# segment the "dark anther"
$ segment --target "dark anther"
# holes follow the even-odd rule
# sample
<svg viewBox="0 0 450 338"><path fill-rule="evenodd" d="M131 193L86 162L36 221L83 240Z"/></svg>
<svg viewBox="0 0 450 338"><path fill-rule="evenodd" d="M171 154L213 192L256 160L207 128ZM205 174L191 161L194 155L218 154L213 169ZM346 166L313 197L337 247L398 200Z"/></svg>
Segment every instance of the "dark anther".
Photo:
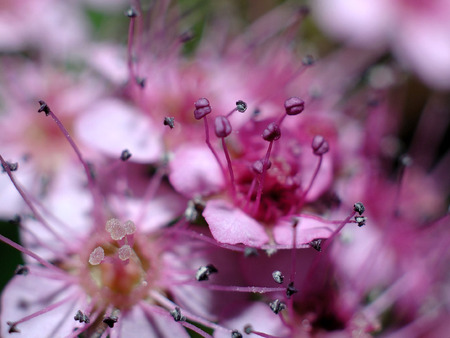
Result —
<svg viewBox="0 0 450 338"><path fill-rule="evenodd" d="M312 241L309 244L311 247L320 252L321 252L321 247L322 239L316 239Z"/></svg>
<svg viewBox="0 0 450 338"><path fill-rule="evenodd" d="M281 132L279 126L274 122L273 122L269 124L265 130L264 130L262 135L263 139L270 142L271 141L278 140L281 136Z"/></svg>
<svg viewBox="0 0 450 338"><path fill-rule="evenodd" d="M238 100L236 103L236 108L240 113L244 113L247 109L247 105L246 102L242 101L243 100Z"/></svg>
<svg viewBox="0 0 450 338"><path fill-rule="evenodd" d="M305 106L305 102L301 99L297 97L292 97L288 99L287 99L284 104L287 116L288 115L297 115L304 111Z"/></svg>
<svg viewBox="0 0 450 338"><path fill-rule="evenodd" d="M315 61L313 57L314 56L308 55L306 55L302 60L303 65L308 66L309 66L313 65Z"/></svg>
<svg viewBox="0 0 450 338"><path fill-rule="evenodd" d="M413 164L413 160L409 155L405 154L404 154L400 156L399 161L402 166L407 167L411 166Z"/></svg>
<svg viewBox="0 0 450 338"><path fill-rule="evenodd" d="M128 149L126 149L122 151L120 158L122 161L126 161L131 158L132 155Z"/></svg>
<svg viewBox="0 0 450 338"><path fill-rule="evenodd" d="M241 338L243 337L241 333L237 330L233 330L231 333L231 337L234 338Z"/></svg>
<svg viewBox="0 0 450 338"><path fill-rule="evenodd" d="M277 314L281 311L286 308L286 305L278 299L277 299L273 302L269 303L269 306L274 313Z"/></svg>
<svg viewBox="0 0 450 338"><path fill-rule="evenodd" d="M87 162L87 164L91 178L95 179L96 177L96 173L94 164L91 162Z"/></svg>
<svg viewBox="0 0 450 338"><path fill-rule="evenodd" d="M18 166L18 162L11 162L5 161L10 171L12 171L12 172L17 170L19 165ZM4 172L6 171L4 166L2 163L2 171Z"/></svg>
<svg viewBox="0 0 450 338"><path fill-rule="evenodd" d="M253 327L249 324L248 324L244 326L244 332L249 335L253 332Z"/></svg>
<svg viewBox="0 0 450 338"><path fill-rule="evenodd" d="M354 211L359 213L359 215L362 215L364 213L365 209L364 205L360 202L358 202L354 204Z"/></svg>
<svg viewBox="0 0 450 338"><path fill-rule="evenodd" d="M118 320L118 317L116 316L108 316L103 319L103 323L107 324L110 328L113 328L115 324Z"/></svg>
<svg viewBox="0 0 450 338"><path fill-rule="evenodd" d="M178 322L179 321L186 321L186 317L184 316L182 316L181 311L179 307L175 307L175 309L170 311L170 313L174 319L174 320Z"/></svg>
<svg viewBox="0 0 450 338"><path fill-rule="evenodd" d="M255 257L259 255L257 249L255 248L249 247L245 247L244 252L244 256L247 257Z"/></svg>
<svg viewBox="0 0 450 338"><path fill-rule="evenodd" d="M180 35L179 39L181 43L186 43L190 41L194 38L194 33L192 31L188 30L189 31L186 31Z"/></svg>
<svg viewBox="0 0 450 338"><path fill-rule="evenodd" d="M208 280L210 275L218 272L217 268L216 268L211 264L210 264L206 266L201 266L197 271L195 276L197 281L204 281Z"/></svg>
<svg viewBox="0 0 450 338"><path fill-rule="evenodd" d="M201 215L206 205L205 201L198 197L188 201L188 205L185 211L185 217L187 221L191 223L195 223Z"/></svg>
<svg viewBox="0 0 450 338"><path fill-rule="evenodd" d="M194 117L198 120L204 117L212 111L211 108L209 101L205 98L199 98L195 103Z"/></svg>
<svg viewBox="0 0 450 338"><path fill-rule="evenodd" d="M316 135L313 140L312 142L312 146L313 152L315 155L320 156L328 152L329 150L329 145L328 143L323 136L319 135Z"/></svg>
<svg viewBox="0 0 450 338"><path fill-rule="evenodd" d="M24 275L24 276L28 275L29 271L29 268L27 266L21 265L20 264L16 267L15 272L15 274L18 275Z"/></svg>
<svg viewBox="0 0 450 338"><path fill-rule="evenodd" d="M359 227L361 227L365 225L367 220L367 217L361 216L355 216L355 220L357 223Z"/></svg>
<svg viewBox="0 0 450 338"><path fill-rule="evenodd" d="M38 103L40 104L40 108L38 109L38 113L41 113L43 110L45 113L47 117L50 113L50 109L48 105L47 105L45 101L41 100L39 100Z"/></svg>
<svg viewBox="0 0 450 338"><path fill-rule="evenodd" d="M174 127L175 118L173 117L165 117L163 123L165 125L170 127L170 129L173 129Z"/></svg>
<svg viewBox="0 0 450 338"><path fill-rule="evenodd" d="M232 128L230 123L227 117L223 116L219 116L215 118L215 125L214 123L215 129L215 133L217 137L222 138L226 137L232 132Z"/></svg>
<svg viewBox="0 0 450 338"><path fill-rule="evenodd" d="M16 325L17 325L16 323L8 321L7 324L10 327L8 331L10 334L13 333L20 333L20 330L18 330Z"/></svg>
<svg viewBox="0 0 450 338"><path fill-rule="evenodd" d="M253 171L257 174L262 174L263 172L263 167L266 172L269 168L270 168L272 164L270 160L268 160L265 164L265 166L263 166L263 160L258 160L254 162L252 166Z"/></svg>
<svg viewBox="0 0 450 338"><path fill-rule="evenodd" d="M15 225L20 225L21 221L21 217L20 215L15 215L11 220L10 218L9 223Z"/></svg>
<svg viewBox="0 0 450 338"><path fill-rule="evenodd" d="M81 323L89 323L90 321L89 317L80 310L79 309L74 317L75 322L76 321L79 321Z"/></svg>
<svg viewBox="0 0 450 338"><path fill-rule="evenodd" d="M292 281L288 286L286 290L286 294L288 298L292 295L298 292L298 290L294 287L294 283Z"/></svg>
<svg viewBox="0 0 450 338"><path fill-rule="evenodd" d="M146 78L138 77L136 78L136 82L142 89L145 88L146 82Z"/></svg>
<svg viewBox="0 0 450 338"><path fill-rule="evenodd" d="M134 7L130 7L127 11L126 9L125 15L130 18L134 18L137 17L138 13Z"/></svg>
<svg viewBox="0 0 450 338"><path fill-rule="evenodd" d="M282 284L284 280L284 275L281 273L282 272L277 270L272 273L272 276L275 282L279 284Z"/></svg>
<svg viewBox="0 0 450 338"><path fill-rule="evenodd" d="M261 111L259 108L256 108L253 112L253 117L258 117L256 116L260 115Z"/></svg>

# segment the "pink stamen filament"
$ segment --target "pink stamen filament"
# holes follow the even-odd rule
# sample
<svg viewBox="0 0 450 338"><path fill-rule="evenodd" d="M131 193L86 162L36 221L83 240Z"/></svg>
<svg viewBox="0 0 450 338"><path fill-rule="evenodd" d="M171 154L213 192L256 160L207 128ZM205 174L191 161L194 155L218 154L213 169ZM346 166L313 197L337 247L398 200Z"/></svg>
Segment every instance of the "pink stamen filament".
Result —
<svg viewBox="0 0 450 338"><path fill-rule="evenodd" d="M270 141L269 146L264 159L262 168L262 172L260 175L259 183L256 201L255 202L253 210L253 214L255 217L257 213L259 208L262 195L263 191L264 180L266 171L266 167L269 161L270 154L272 149L272 146L274 141Z"/></svg>
<svg viewBox="0 0 450 338"><path fill-rule="evenodd" d="M0 160L3 167L16 189L19 193L27 205L31 210L36 218L45 228L47 230L52 234L59 240L69 247L72 245L63 237L56 232L45 220L40 214L34 206L24 189L20 185L15 178L10 169L8 165L0 154Z"/></svg>
<svg viewBox="0 0 450 338"><path fill-rule="evenodd" d="M230 188L232 197L236 202L236 192L234 175L232 166L231 161L225 140L224 136L223 138L222 136L222 145L225 155L228 167L228 169L230 177Z"/></svg>
<svg viewBox="0 0 450 338"><path fill-rule="evenodd" d="M4 242L4 243L9 245L17 250L34 259L44 266L55 271L59 273L65 274L65 272L57 267L51 264L44 259L39 256L31 251L14 242L0 234L0 241Z"/></svg>
<svg viewBox="0 0 450 338"><path fill-rule="evenodd" d="M135 83L136 79L133 64L133 42L134 38L135 22L135 17L130 17L130 21L128 33L128 44L127 48L128 60L127 65L128 63L128 68L130 79L130 83Z"/></svg>
<svg viewBox="0 0 450 338"><path fill-rule="evenodd" d="M350 219L353 218L356 213L356 211L352 210L352 211L348 217L342 221L340 225L338 227L325 242L321 249L322 252L316 255L316 256L308 270L306 277L304 280L303 285L308 282L311 278L314 271L317 267L320 259L323 257L323 253L326 252L327 249L333 240L343 228L346 224L350 223Z"/></svg>
<svg viewBox="0 0 450 338"><path fill-rule="evenodd" d="M18 321L12 322L12 326L16 326L21 323L25 322L55 309L66 303L71 300L79 296L79 295L75 293L65 298L60 301L53 304L47 307L27 316L23 318Z"/></svg>
<svg viewBox="0 0 450 338"><path fill-rule="evenodd" d="M231 116L232 114L238 110L237 106L236 108L235 108L229 112L226 116L227 118Z"/></svg>
<svg viewBox="0 0 450 338"><path fill-rule="evenodd" d="M255 335L267 338L278 338L278 336L275 336L261 332L252 330L251 333L251 334L255 334Z"/></svg>
<svg viewBox="0 0 450 338"><path fill-rule="evenodd" d="M193 314L185 309L181 309L182 314L188 319L194 322L198 323L215 330L219 330L226 333L231 334L232 330L231 330L209 321L203 318ZM163 306L168 309L174 309L177 305L166 298L157 292L153 290L150 293L151 297L161 304Z"/></svg>
<svg viewBox="0 0 450 338"><path fill-rule="evenodd" d="M141 205L141 208L137 218L136 217L136 222L137 224L141 224L145 217L148 211L148 205L150 201L154 198L159 188L161 183L164 176L164 168L159 168L156 172L151 179L149 184L144 194Z"/></svg>
<svg viewBox="0 0 450 338"><path fill-rule="evenodd" d="M209 284L198 282L194 282L190 280L188 281L178 281L172 284L177 285L188 285L195 286L217 291L232 292L255 293L259 293L261 294L275 292L282 292L287 289L280 287L272 287L240 286L235 286L217 285Z"/></svg>
<svg viewBox="0 0 450 338"><path fill-rule="evenodd" d="M299 209L302 207L305 202L306 197L312 187L315 180L317 176L321 166L323 159L323 155L319 155L319 160L316 167L312 177L308 185L308 186L303 193L300 203Z"/></svg>
<svg viewBox="0 0 450 338"><path fill-rule="evenodd" d="M291 269L290 282L294 282L295 281L296 271L296 236L297 232L298 220L294 220L292 233L293 232L292 246L291 255ZM293 314L294 312L293 301L293 297L289 297L287 300L289 312Z"/></svg>
<svg viewBox="0 0 450 338"><path fill-rule="evenodd" d="M212 336L194 325L187 322L181 322L182 325L187 328L195 332L199 335L206 338L213 338L213 336Z"/></svg>
<svg viewBox="0 0 450 338"><path fill-rule="evenodd" d="M101 203L101 198L96 188L95 182L91 174L91 171L87 163L84 159L82 155L80 150L72 138L67 130L62 123L54 113L49 109L48 113L52 118L67 140L75 152L84 169L86 175L88 180L88 186L93 198L94 206L94 212L96 217L97 224L103 224L103 218L100 213L100 209L99 207Z"/></svg>
<svg viewBox="0 0 450 338"><path fill-rule="evenodd" d="M226 171L223 166L218 156L218 155L212 146L209 135L209 128L207 120L207 116L205 114L204 119L205 132L206 136L205 141L209 148L213 154L222 172L222 174L225 180L227 180L228 175L227 177Z"/></svg>
<svg viewBox="0 0 450 338"><path fill-rule="evenodd" d="M248 211L249 206L251 202L251 197L255 188L256 184L258 180L257 176L256 175L253 179L250 187L247 194L247 201L244 209Z"/></svg>

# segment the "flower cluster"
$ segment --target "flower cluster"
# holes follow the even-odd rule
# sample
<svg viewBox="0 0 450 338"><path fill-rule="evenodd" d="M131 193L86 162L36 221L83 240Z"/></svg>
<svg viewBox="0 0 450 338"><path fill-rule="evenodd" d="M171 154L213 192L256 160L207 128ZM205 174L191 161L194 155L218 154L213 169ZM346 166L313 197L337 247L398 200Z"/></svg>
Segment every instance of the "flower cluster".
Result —
<svg viewBox="0 0 450 338"><path fill-rule="evenodd" d="M0 217L19 228L20 244L0 233L0 241L23 253L23 260L1 294L0 335L7 337L250 337L364 337L376 334L395 337L444 336L448 330L450 299L448 215L449 168L448 135L448 97L432 92L411 125L402 113L398 92L405 90L403 76L390 60L345 46L323 46L318 31L313 38L302 29L311 25L308 9L288 3L260 7L237 1L200 6L165 1L141 2L90 0L75 3L46 0L41 3L6 1L0 20L0 32L8 26L12 33L0 43L1 90L0 103L0 187ZM123 36L128 24L127 44L121 45L112 31L102 37L102 27L116 27ZM32 29L31 14L43 18L42 28Z"/></svg>

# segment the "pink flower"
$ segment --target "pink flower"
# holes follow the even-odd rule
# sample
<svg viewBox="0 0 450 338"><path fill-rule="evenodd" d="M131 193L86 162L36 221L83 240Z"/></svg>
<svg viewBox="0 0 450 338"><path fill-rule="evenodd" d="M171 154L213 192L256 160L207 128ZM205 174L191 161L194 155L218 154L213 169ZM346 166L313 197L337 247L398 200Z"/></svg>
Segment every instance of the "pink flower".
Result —
<svg viewBox="0 0 450 338"><path fill-rule="evenodd" d="M292 246L292 233L293 220L298 226L296 242L298 246L308 246L311 241L330 236L336 224L313 214L300 214L307 205L314 211L314 203L325 197L330 191L334 173L333 159L339 156L338 150L332 148L336 141L336 132L332 120L323 114L319 119L302 112L304 108L304 101L295 97L285 101L284 113L280 113L278 119L259 119L250 112L243 112L245 103L238 101L235 109L227 115L219 115L215 117L214 126L210 126L208 121L212 106L207 99L199 99L195 105L196 109L194 113L197 119L204 119L207 146L185 145L178 150L170 164L170 179L175 188L188 197L203 196L206 200L206 205L203 215L215 239L222 243L235 244L242 243L247 246L258 247L269 244ZM240 111L251 116L248 121L238 128L234 128L234 116ZM209 128L214 129L215 137L210 139ZM220 151L215 145L215 138L221 143ZM186 176L192 179L186 180Z"/></svg>
<svg viewBox="0 0 450 338"><path fill-rule="evenodd" d="M322 0L313 2L314 12L320 25L329 34L352 44L378 50L387 46L398 58L400 62L417 73L427 84L437 88L450 88L450 81L447 75L450 71L450 40L447 33L450 29L450 4L445 0L421 1L389 0L349 1Z"/></svg>

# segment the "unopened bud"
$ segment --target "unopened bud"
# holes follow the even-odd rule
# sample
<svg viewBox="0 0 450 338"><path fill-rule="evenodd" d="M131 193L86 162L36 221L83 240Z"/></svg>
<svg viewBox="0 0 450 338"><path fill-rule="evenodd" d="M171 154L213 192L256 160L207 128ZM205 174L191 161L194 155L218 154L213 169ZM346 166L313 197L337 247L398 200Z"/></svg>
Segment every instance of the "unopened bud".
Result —
<svg viewBox="0 0 450 338"><path fill-rule="evenodd" d="M313 140L312 142L312 146L313 152L315 155L320 156L328 152L329 150L329 145L328 143L323 136L319 135L316 135Z"/></svg>
<svg viewBox="0 0 450 338"><path fill-rule="evenodd" d="M271 141L278 140L281 136L281 132L279 126L275 122L271 122L263 132L262 136L264 140L271 142Z"/></svg>
<svg viewBox="0 0 450 338"><path fill-rule="evenodd" d="M297 97L292 97L288 99L287 99L284 104L286 110L286 114L289 115L297 115L303 112L305 106L305 102L301 99Z"/></svg>

